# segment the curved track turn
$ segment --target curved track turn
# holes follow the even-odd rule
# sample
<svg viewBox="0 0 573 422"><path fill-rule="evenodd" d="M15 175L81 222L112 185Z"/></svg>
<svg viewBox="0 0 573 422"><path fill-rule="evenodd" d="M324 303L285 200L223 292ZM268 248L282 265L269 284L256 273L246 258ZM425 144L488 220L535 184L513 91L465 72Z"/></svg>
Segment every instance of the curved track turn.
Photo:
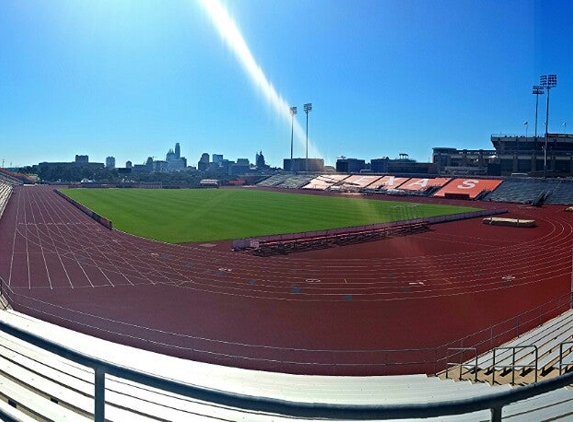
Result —
<svg viewBox="0 0 573 422"><path fill-rule="evenodd" d="M379 374L430 371L435 348L571 292L571 274L573 219L560 206L537 208L504 204L513 217L537 219L537 229L484 226L479 219L434 225L429 232L355 245L277 257L260 257L196 245L173 245L139 238L117 231L107 230L55 194L49 186L17 187L0 222L0 275L9 288L16 309L100 337L187 358L244 367L300 373Z"/></svg>

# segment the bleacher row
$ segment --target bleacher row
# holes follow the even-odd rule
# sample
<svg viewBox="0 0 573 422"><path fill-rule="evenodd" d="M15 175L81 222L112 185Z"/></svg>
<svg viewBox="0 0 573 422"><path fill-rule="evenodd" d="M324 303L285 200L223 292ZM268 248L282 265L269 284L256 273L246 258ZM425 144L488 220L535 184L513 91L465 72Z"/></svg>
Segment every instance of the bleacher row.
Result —
<svg viewBox="0 0 573 422"><path fill-rule="evenodd" d="M492 386L486 383L474 384L468 381L456 381L423 375L352 377L305 376L228 368L174 358L111 343L41 321L13 311L0 311L0 320L41 336L50 333L50 339L59 343L73 345L74 350L126 367L214 390L301 403L324 403L354 405L396 405L430 403L468 399L512 389L508 384ZM24 342L0 331L0 411L19 421L51 420L56 421L83 421L93 419L94 403L94 375L92 370ZM107 375L105 397L106 420L113 421L205 421L209 420L282 421L309 420L304 418L236 408L170 393ZM503 420L541 420L570 414L573 404L573 391L563 388L506 406L503 410ZM490 411L484 410L469 414L427 419L454 421L490 421Z"/></svg>
<svg viewBox="0 0 573 422"><path fill-rule="evenodd" d="M567 179L540 179L508 178L494 191L487 195L484 199L496 202L534 203L540 200L544 203L551 204L573 204L573 180Z"/></svg>
<svg viewBox="0 0 573 422"><path fill-rule="evenodd" d="M37 181L32 177L25 174L12 172L3 168L0 168L0 182L4 182L13 185L17 185L25 183L26 184L33 184Z"/></svg>
<svg viewBox="0 0 573 422"><path fill-rule="evenodd" d="M554 204L573 204L573 179L544 179L522 178L491 179L477 178L449 178L445 177L431 178L413 178L388 175L346 175L338 174L304 175L276 174L258 183L257 186L296 189L341 192L360 192L369 194L382 193L394 195L408 195L476 199L497 202L539 204L543 203Z"/></svg>
<svg viewBox="0 0 573 422"><path fill-rule="evenodd" d="M9 199L11 195L13 188L11 184L5 183L1 180L0 181L0 218L1 218L6 207Z"/></svg>
<svg viewBox="0 0 573 422"><path fill-rule="evenodd" d="M513 379L518 373L518 379L528 374L531 380L535 380L539 377L550 374L557 375L573 368L573 309L564 313L540 326L517 337L511 341L480 356L475 360L467 360L463 366L475 376L476 370L480 372L484 380L491 376L495 382L495 375L503 376L511 373Z"/></svg>

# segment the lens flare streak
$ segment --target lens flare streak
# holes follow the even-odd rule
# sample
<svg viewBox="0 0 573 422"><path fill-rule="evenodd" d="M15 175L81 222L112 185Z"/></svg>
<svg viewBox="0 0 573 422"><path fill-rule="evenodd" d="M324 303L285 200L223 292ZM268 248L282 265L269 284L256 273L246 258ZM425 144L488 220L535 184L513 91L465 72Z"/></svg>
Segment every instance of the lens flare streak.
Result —
<svg viewBox="0 0 573 422"><path fill-rule="evenodd" d="M219 34L229 48L235 55L243 68L255 86L262 94L274 111L284 122L290 126L291 122L290 107L286 101L277 91L256 61L238 27L223 5L217 0L198 0L206 11ZM306 143L306 134L299 122L294 120L294 134L297 141L300 145L305 147ZM322 156L309 139L309 157L322 157Z"/></svg>

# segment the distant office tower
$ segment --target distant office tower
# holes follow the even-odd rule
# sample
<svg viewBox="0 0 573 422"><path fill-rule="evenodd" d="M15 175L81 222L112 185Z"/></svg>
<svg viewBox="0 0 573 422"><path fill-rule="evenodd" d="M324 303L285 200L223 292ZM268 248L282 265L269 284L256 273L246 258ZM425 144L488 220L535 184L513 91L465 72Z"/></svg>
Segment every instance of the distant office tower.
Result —
<svg viewBox="0 0 573 422"><path fill-rule="evenodd" d="M172 161L176 159L176 154L171 148L166 155L166 161Z"/></svg>
<svg viewBox="0 0 573 422"><path fill-rule="evenodd" d="M175 159L180 159L181 157L180 144L178 143L176 143L175 148Z"/></svg>
<svg viewBox="0 0 573 422"><path fill-rule="evenodd" d="M364 159L349 158L343 157L339 157L336 162L336 171L340 173L359 173L361 170L366 168L366 164Z"/></svg>
<svg viewBox="0 0 573 422"><path fill-rule="evenodd" d="M125 167L128 168L132 168L133 165L131 161L127 160L129 161L126 161Z"/></svg>
<svg viewBox="0 0 573 422"><path fill-rule="evenodd" d="M204 171L208 169L210 160L210 157L208 153L203 153L198 163L198 170Z"/></svg>
<svg viewBox="0 0 573 422"><path fill-rule="evenodd" d="M115 169L115 163L116 165L115 159L116 158L112 156L108 156L106 159L106 169L107 167L110 171L111 170Z"/></svg>
<svg viewBox="0 0 573 422"><path fill-rule="evenodd" d="M238 158L236 163L231 165L229 169L229 174L234 175L239 175L248 173L250 170L250 163L248 159L246 158Z"/></svg>
<svg viewBox="0 0 573 422"><path fill-rule="evenodd" d="M223 159L224 159L222 154L213 154L212 157L212 162L220 165L223 161Z"/></svg>
<svg viewBox="0 0 573 422"><path fill-rule="evenodd" d="M75 158L75 163L80 164L86 164L89 162L89 158L88 155L76 155Z"/></svg>
<svg viewBox="0 0 573 422"><path fill-rule="evenodd" d="M265 159L263 154L261 150L259 154L258 152L256 155L255 163L258 169L261 169L266 167Z"/></svg>

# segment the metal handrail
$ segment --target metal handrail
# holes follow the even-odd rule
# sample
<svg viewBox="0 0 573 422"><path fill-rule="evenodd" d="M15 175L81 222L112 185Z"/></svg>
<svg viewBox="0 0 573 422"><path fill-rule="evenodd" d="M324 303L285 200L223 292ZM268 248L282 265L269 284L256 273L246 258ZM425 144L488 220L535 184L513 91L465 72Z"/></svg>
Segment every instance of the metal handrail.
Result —
<svg viewBox="0 0 573 422"><path fill-rule="evenodd" d="M503 369L508 367L512 369L512 380L511 384L515 386L515 368L533 368L535 372L535 382L539 381L538 380L537 368L538 358L538 347L535 345L523 345L519 346L497 347L493 349L492 376L492 385L496 384L495 383L495 372L498 367ZM535 359L533 364L515 365L515 359L516 352L519 348L519 350L527 349L529 348L533 349L535 354ZM512 350L512 365L496 365L496 352L503 350Z"/></svg>
<svg viewBox="0 0 573 422"><path fill-rule="evenodd" d="M548 380L542 381L512 390L483 395L477 397L431 403L421 403L382 405L344 405L340 404L295 402L264 397L258 397L201 387L167 379L154 375L127 368L78 352L7 323L0 321L0 330L7 334L62 357L91 368L95 371L94 420L100 422L105 421L105 376L110 375L145 385L218 405L222 405L244 410L271 413L294 417L360 420L417 418L464 414L489 409L492 421L501 421L502 408L508 404L533 397L573 383L573 372Z"/></svg>
<svg viewBox="0 0 573 422"><path fill-rule="evenodd" d="M458 348L448 348L447 355L446 370L445 374L447 379L449 378L448 373L449 375L449 367L459 365L459 380L463 379L462 378L462 372L464 364L463 359L463 351L473 351L475 355L475 363L473 366L474 374L474 381L477 381L478 375L478 355L476 347L460 347ZM449 362L449 358L450 356L449 351L462 352L457 354L461 355L460 356L460 362Z"/></svg>
<svg viewBox="0 0 573 422"><path fill-rule="evenodd" d="M563 366L570 366L570 364L563 364L563 350L565 345L566 345L570 346L567 348L570 352L571 354L571 349L573 346L573 341L567 341L560 343L559 348L560 348L559 361L559 374L562 375L562 370Z"/></svg>
<svg viewBox="0 0 573 422"><path fill-rule="evenodd" d="M489 331L489 337L481 342L473 343L469 343L474 347L478 347L486 342L490 342L489 349L493 348L493 339L507 334L515 329L517 330L517 337L524 333L521 331L522 327L537 320L537 326L542 325L542 318L547 315L562 307L567 306L567 310L572 308L573 295L570 292L535 307L522 312L515 316L506 319L481 330L475 332L441 346L441 348L451 348L458 344L463 345L467 340L480 334ZM512 321L516 321L515 326L497 334L494 334L494 330L505 325ZM524 321L523 315L531 314L533 315ZM548 304L552 307L547 308ZM444 361L445 357L440 359ZM525 329L525 332L530 331Z"/></svg>

